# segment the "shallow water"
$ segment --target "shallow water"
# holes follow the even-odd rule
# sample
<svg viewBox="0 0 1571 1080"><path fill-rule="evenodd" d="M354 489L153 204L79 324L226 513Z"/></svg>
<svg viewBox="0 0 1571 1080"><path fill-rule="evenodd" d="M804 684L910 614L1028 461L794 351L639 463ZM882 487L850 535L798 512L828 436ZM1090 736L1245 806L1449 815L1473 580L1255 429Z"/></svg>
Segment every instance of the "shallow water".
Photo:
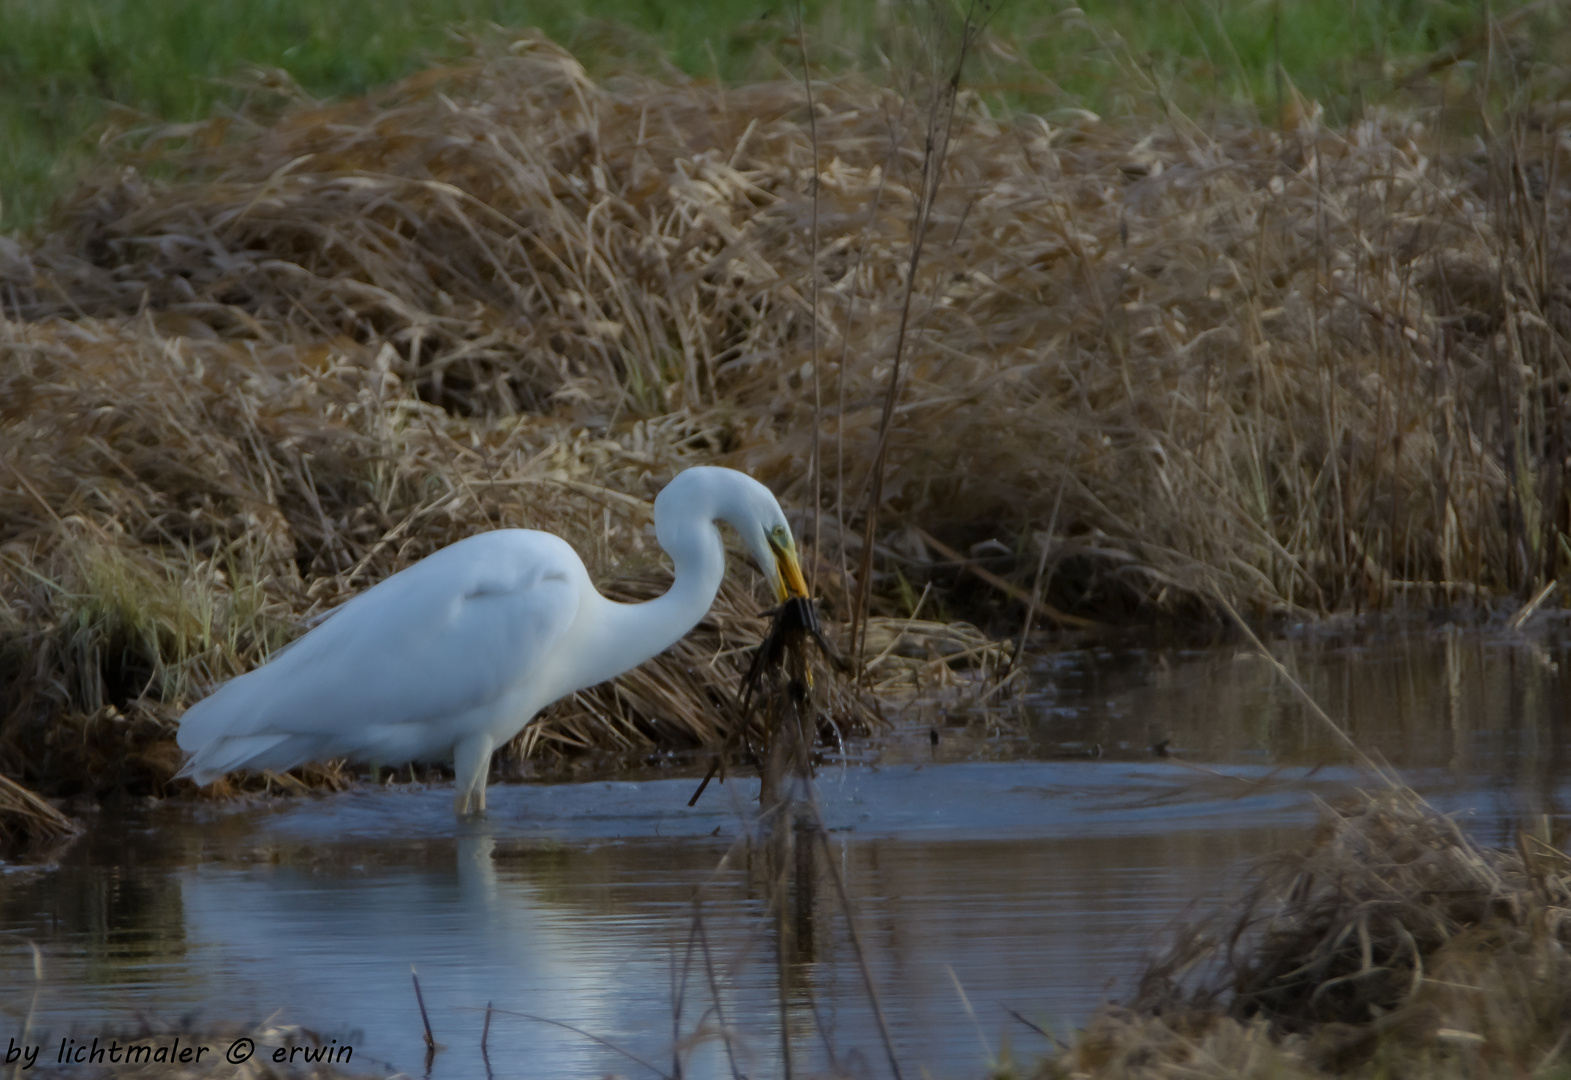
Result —
<svg viewBox="0 0 1571 1080"><path fill-rule="evenodd" d="M729 783L687 810L692 778L494 787L484 822L454 823L450 789L394 786L245 807L162 806L104 815L51 873L0 875L0 1048L33 1009L30 1042L48 1044L129 1027L140 1018L298 1022L354 1047L353 1064L425 1072L410 966L416 965L437 1039L432 1077L485 1076L479 1045L487 1002L494 1004L488 1052L495 1076L655 1075L588 1037L517 1013L574 1025L670 1071L674 1018L688 1035L720 999L747 1076L781 1075L777 959L764 862L742 843L754 783ZM1297 841L1314 817L1313 802L1358 782L1326 734L1257 659L1215 651L1062 654L1045 662L1027 738L997 739L1017 760L967 761L987 739L976 718L953 717L934 750L924 728L886 742L880 764L826 768L819 777L822 808L897 1052L908 1075L976 1076L1005 1043L1025 1055L1046 1044L1005 1009L1059 1030L1130 990L1142 957L1173 919L1219 902L1250 858ZM1533 638L1454 633L1348 642L1322 636L1285 644L1282 653L1335 716L1487 840L1507 839L1522 819L1558 812L1565 776L1565 644L1553 632ZM835 889L821 874L814 893L791 905L789 1029L798 1070L837 1062L859 1076L889 1073ZM730 1076L722 1044L712 1041L684 1058L688 1076ZM1176 756L1158 759L1148 748L1165 738ZM694 932L694 898L702 899L702 940Z"/></svg>

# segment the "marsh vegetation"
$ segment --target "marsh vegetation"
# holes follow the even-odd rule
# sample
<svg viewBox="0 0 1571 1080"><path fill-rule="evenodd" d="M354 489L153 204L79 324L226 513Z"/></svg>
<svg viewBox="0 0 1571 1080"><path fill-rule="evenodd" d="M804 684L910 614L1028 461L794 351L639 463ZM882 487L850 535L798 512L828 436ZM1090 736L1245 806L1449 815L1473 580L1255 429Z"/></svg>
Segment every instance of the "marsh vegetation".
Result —
<svg viewBox="0 0 1571 1080"><path fill-rule="evenodd" d="M356 589L475 529L526 524L568 535L615 593L646 596L661 576L644 530L649 496L676 467L709 460L745 467L803 510L800 527L831 624L864 607L893 620L863 654L891 658L909 616L972 617L1012 636L1026 612L1070 626L1214 618L1222 603L1262 616L1551 598L1569 550L1564 434L1566 116L1552 95L1555 12L1530 9L1451 42L1426 77L1439 104L1424 114L1376 107L1340 126L1289 85L1278 124L1188 116L1142 65L1121 69L1149 107L1113 120L1086 111L1001 115L985 95L951 89L943 62L893 90L856 73L814 79L811 124L801 79L734 85L627 75L601 81L544 38L496 33L469 41L469 53L361 98L322 103L276 72L255 80L245 110L141 131L60 205L33 242L5 241L0 533L6 770L28 781L157 786L175 764L167 724L201 689L258 661ZM559 708L520 748L699 744L714 736L711 705L736 683L757 604L732 585L703 633L661 666ZM916 656L979 657L980 639L957 632Z"/></svg>
<svg viewBox="0 0 1571 1080"><path fill-rule="evenodd" d="M715 462L749 470L791 505L830 641L868 667L825 701L828 734L862 731L910 697L1004 699L1033 627L1075 636L1408 609L1466 618L1558 608L1570 559L1571 129L1562 7L1397 3L1260 5L1122 4L950 24L823 4L804 21L739 19L700 56L679 23L596 22L541 8L557 39L517 27L506 4L457 3L444 18L469 21L423 56L424 23L389 20L348 67L331 28L367 17L356 4L258 7L254 53L154 88L147 74L201 36L196 14L168 34L123 7L2 1L5 71L52 71L28 103L0 95L10 134L0 246L0 773L51 796L173 792L175 718L212 685L260 662L364 586L475 530L523 525L567 536L611 596L648 598L667 580L648 530L652 495L680 467ZM1331 816L1319 846L1257 894L1243 922L1153 969L1148 994L1041 1068L1077 1072L1386 1069L1408 1031L1456 1030L1455 1046L1390 1069L1528 1070L1556 1059L1555 997L1499 1012L1519 989L1561 984L1565 875L1550 835L1502 857L1397 797ZM604 754L621 763L734 747L730 702L765 626L757 583L735 575L699 631L653 665L555 706L513 745L507 768ZM0 789L7 842L43 843L70 826L21 786ZM254 782L283 790L343 785L346 772L329 765ZM1201 983L1165 980L1220 939L1237 945ZM1486 1003L1423 982L1435 970L1445 985L1494 980ZM64 144L91 121L100 145ZM1440 895L1430 869L1463 883Z"/></svg>

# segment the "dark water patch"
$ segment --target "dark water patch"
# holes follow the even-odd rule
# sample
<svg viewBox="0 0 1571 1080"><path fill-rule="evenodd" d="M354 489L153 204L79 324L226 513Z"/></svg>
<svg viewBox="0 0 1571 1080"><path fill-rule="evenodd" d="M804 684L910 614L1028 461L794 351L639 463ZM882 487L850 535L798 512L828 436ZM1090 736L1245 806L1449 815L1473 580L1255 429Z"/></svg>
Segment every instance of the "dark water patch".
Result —
<svg viewBox="0 0 1571 1080"><path fill-rule="evenodd" d="M1328 714L1342 724L1362 749L1401 767L1444 769L1458 776L1485 776L1510 784L1558 783L1571 768L1571 633L1557 621L1532 634L1450 628L1422 634L1371 631L1331 634L1306 632L1273 644L1273 651ZM1145 757L1164 739L1173 753L1201 762L1263 762L1308 765L1345 761L1343 750L1267 662L1244 646L1201 650L1078 650L1043 658L1036 669L1036 686L1026 707L1032 756L1074 755L1097 748L1113 757Z"/></svg>

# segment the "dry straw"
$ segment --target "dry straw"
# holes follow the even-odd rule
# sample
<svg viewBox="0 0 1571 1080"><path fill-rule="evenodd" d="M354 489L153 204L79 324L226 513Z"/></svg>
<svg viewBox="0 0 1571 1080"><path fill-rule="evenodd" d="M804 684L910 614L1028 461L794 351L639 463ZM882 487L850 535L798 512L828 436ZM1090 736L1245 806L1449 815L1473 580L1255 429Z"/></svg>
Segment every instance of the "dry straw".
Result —
<svg viewBox="0 0 1571 1080"><path fill-rule="evenodd" d="M137 150L67 201L38 245L0 249L0 606L6 771L44 777L68 758L124 780L168 775L167 721L207 685L257 662L342 598L455 538L502 524L549 528L571 538L607 587L645 594L661 576L646 529L650 497L682 465L712 460L749 469L800 508L814 496L854 513L868 490L899 320L909 291L913 327L889 429L875 568L915 581L947 572L924 534L956 550L1019 551L1015 588L1040 566L1052 593L1032 610L1109 618L1210 612L1210 597L1278 613L1478 600L1547 584L1567 558L1563 382L1568 325L1562 115L1526 111L1482 145L1380 113L1341 133L1318 126L1203 130L1183 117L1116 125L1085 115L999 121L967 93L956 97L939 184L924 189L921 130L898 96L853 78L813 83L815 140L799 82L730 87L624 79L598 85L551 43L525 37L360 100L321 106L274 77L275 110L144 132ZM733 584L699 635L659 667L554 711L535 744L646 746L709 741L759 624L760 598ZM824 513L815 572L832 619L844 618L863 544L859 522ZM911 287L913 211L935 190ZM816 409L821 451L821 480L809 475Z"/></svg>

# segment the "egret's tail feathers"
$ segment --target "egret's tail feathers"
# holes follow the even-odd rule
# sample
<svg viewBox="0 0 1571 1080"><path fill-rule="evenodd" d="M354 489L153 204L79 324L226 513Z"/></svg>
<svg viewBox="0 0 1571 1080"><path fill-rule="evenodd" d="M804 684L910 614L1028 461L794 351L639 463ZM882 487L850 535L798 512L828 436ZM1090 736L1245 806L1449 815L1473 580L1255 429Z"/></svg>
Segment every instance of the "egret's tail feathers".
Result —
<svg viewBox="0 0 1571 1080"><path fill-rule="evenodd" d="M191 779L199 785L205 785L232 771L243 769L282 771L312 759L310 748L295 745L307 740L288 734L269 734L215 739L194 752L176 776Z"/></svg>

